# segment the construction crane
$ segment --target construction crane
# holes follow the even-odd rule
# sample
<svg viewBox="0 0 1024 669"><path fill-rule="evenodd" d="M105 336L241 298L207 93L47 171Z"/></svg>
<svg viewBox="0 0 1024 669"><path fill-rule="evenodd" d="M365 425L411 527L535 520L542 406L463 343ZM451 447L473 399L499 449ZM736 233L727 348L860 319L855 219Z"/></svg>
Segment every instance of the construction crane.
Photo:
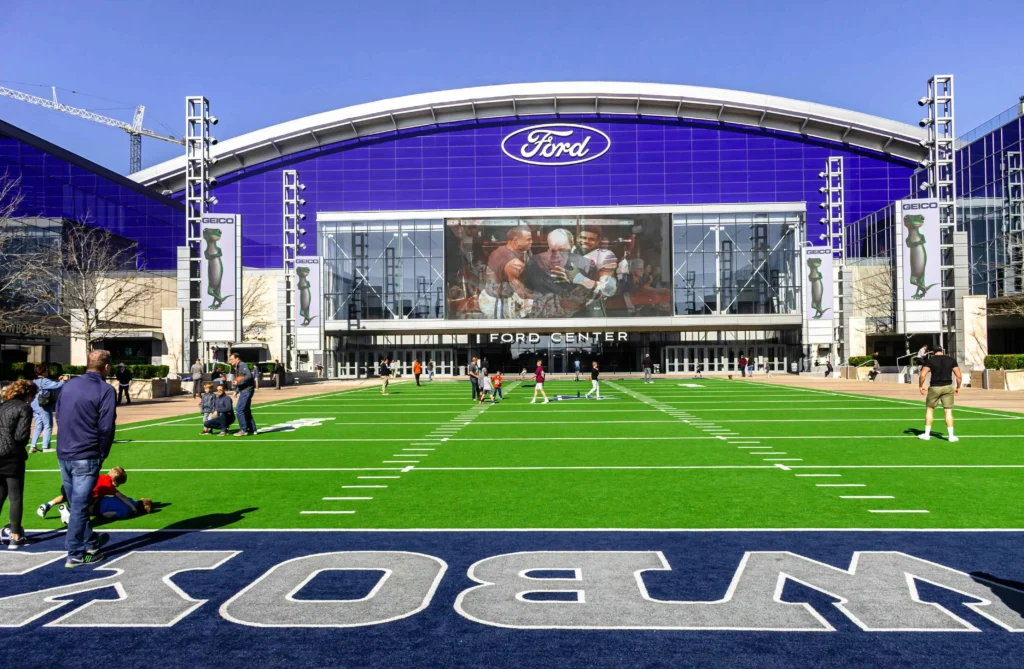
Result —
<svg viewBox="0 0 1024 669"><path fill-rule="evenodd" d="M0 95L39 106L48 109L65 113L74 116L124 130L130 137L130 173L139 172L142 167L142 151L141 140L143 136L184 145L184 139L161 135L142 127L145 107L141 105L136 107L133 121L129 123L116 119L101 115L85 109L70 106L57 101L56 87L52 87L52 100L0 86Z"/></svg>

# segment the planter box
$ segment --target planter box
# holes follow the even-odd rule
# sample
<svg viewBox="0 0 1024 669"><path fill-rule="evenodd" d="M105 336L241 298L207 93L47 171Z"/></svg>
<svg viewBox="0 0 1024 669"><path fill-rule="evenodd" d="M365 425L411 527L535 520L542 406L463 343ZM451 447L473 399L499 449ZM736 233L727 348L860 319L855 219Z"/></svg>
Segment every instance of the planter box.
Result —
<svg viewBox="0 0 1024 669"><path fill-rule="evenodd" d="M181 379L133 379L129 386L129 395L132 400L145 400L181 394ZM117 391L120 388L116 379L108 379L108 383Z"/></svg>
<svg viewBox="0 0 1024 669"><path fill-rule="evenodd" d="M1006 389L1006 377L1008 372L997 370L988 370L989 380L989 389L998 390L1002 390Z"/></svg>
<svg viewBox="0 0 1024 669"><path fill-rule="evenodd" d="M1008 390L1024 390L1024 370L1004 371L1005 379L1005 388Z"/></svg>

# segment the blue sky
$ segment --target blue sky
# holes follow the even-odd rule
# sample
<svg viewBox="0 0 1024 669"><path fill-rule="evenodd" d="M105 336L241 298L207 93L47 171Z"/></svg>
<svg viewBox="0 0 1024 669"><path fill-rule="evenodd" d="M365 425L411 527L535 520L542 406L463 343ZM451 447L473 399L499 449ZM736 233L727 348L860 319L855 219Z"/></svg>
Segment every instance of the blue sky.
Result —
<svg viewBox="0 0 1024 669"><path fill-rule="evenodd" d="M628 80L713 86L805 99L913 123L922 115L916 103L930 74L952 72L956 77L958 135L1009 107L1024 93L1024 3L1019 0L914 3L867 0L842 2L632 1L519 0L515 3L393 0L377 3L318 0L110 1L3 0L0 37L0 85L48 96L50 84L90 95L57 92L64 102L130 121L134 104L147 105L147 127L162 133L182 134L184 95L205 94L219 119L218 135L224 138L313 113L392 96L477 85L555 80ZM118 171L127 171L128 137L119 131L0 97L0 118ZM144 140L144 167L175 156L180 147L154 140ZM932 41L945 34L952 40L948 50L938 49Z"/></svg>

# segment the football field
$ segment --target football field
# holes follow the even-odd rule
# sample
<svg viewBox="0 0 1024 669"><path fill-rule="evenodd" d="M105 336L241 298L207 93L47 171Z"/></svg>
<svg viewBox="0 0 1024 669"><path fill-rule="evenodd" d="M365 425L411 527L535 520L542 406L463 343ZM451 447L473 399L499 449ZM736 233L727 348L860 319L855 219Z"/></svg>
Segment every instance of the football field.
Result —
<svg viewBox="0 0 1024 669"><path fill-rule="evenodd" d="M53 454L32 455L28 464L26 523L37 542L22 551L0 551L0 626L23 667L80 666L102 664L190 669L197 667L538 667L743 667L751 669L921 667L1019 667L1024 648L1024 484L1024 421L1021 414L957 407L956 442L949 442L940 419L929 442L916 438L923 425L923 403L741 380L660 378L653 382L609 380L601 384L602 399L581 399L590 382L548 380L549 404L531 404L534 383L507 380L505 401L482 406L471 400L468 382L394 383L385 397L376 386L256 405L260 435L247 438L203 436L197 414L120 427L107 466L123 465L129 476L122 492L155 500L156 513L103 526L112 533L105 562L66 571L58 513L41 521L31 511L60 488Z"/></svg>
<svg viewBox="0 0 1024 669"><path fill-rule="evenodd" d="M106 467L120 465L130 473L124 492L160 503L156 514L117 524L119 528L201 528L228 521L235 529L256 528L474 528L1024 528L1024 509L1009 503L1024 487L1024 415L970 408L955 409L958 443L947 441L940 411L931 441L916 438L923 425L923 403L723 379L659 379L651 385L638 380L603 382L601 400L577 398L589 389L589 382L548 381L549 404L530 404L533 383L506 382L506 400L495 405L472 402L468 382L392 383L388 397L368 388L260 405L253 410L262 433L246 439L202 435L199 415L121 427ZM27 488L28 502L49 500L60 488L53 454L31 456ZM49 521L32 520L35 527L59 527L54 510Z"/></svg>

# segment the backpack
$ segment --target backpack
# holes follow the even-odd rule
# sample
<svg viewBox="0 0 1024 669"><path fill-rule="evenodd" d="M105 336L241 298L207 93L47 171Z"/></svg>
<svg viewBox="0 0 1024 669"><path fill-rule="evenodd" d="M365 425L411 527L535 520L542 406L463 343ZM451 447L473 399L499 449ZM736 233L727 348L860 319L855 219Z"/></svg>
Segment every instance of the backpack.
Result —
<svg viewBox="0 0 1024 669"><path fill-rule="evenodd" d="M36 397L36 403L41 408L49 408L55 404L55 397L53 392L49 390L44 390L40 388ZM39 383L36 383L38 388Z"/></svg>

